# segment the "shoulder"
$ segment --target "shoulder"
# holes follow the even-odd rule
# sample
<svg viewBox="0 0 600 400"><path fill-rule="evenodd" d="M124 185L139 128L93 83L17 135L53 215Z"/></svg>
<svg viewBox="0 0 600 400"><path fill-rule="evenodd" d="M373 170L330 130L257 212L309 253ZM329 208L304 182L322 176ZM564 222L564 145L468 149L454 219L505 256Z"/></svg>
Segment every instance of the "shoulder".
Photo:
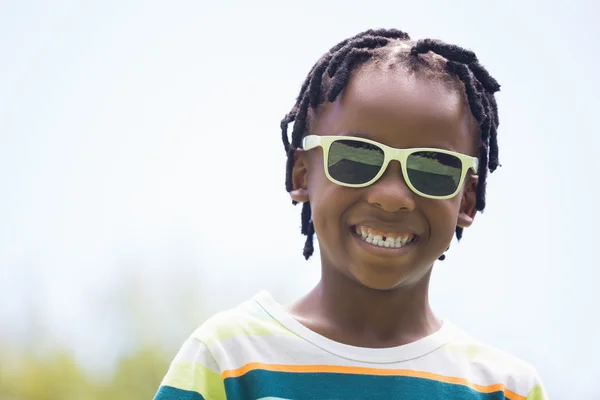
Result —
<svg viewBox="0 0 600 400"><path fill-rule="evenodd" d="M280 337L292 334L281 325L261 306L258 300L266 295L261 293L233 308L218 313L206 321L191 334L182 346L172 362L155 399L180 399L195 392L203 394L201 398L225 399L223 375L226 371L238 369L264 355L271 353L268 346L272 340L265 345L265 338Z"/></svg>
<svg viewBox="0 0 600 400"><path fill-rule="evenodd" d="M452 341L444 345L440 350L444 351L450 358L464 370L468 370L471 375L480 378L476 380L484 382L493 382L503 385L506 390L515 394L515 398L522 399L542 400L547 398L538 374L534 366L522 359L494 346L480 342L463 332L456 330L459 332Z"/></svg>
<svg viewBox="0 0 600 400"><path fill-rule="evenodd" d="M292 333L282 325L265 310L261 305L259 300L269 296L266 292L261 292L252 298L240 304L236 307L217 313L206 321L192 333L191 338L203 343L207 348L212 348L216 346L224 346L231 342L248 340L254 338L275 335L292 335Z"/></svg>
<svg viewBox="0 0 600 400"><path fill-rule="evenodd" d="M510 372L514 374L527 376L535 372L534 367L527 362L497 347L480 342L468 336L456 338L456 339L446 344L443 348L446 352L453 353L453 355L463 362L467 362L474 366L493 370Z"/></svg>

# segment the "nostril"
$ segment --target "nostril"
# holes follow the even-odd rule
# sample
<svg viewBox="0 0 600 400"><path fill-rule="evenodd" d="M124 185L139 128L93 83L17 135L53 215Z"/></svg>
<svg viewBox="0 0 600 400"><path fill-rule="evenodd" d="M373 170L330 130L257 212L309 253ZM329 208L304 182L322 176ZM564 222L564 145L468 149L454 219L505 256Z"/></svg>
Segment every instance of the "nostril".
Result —
<svg viewBox="0 0 600 400"><path fill-rule="evenodd" d="M389 212L406 211L412 211L415 207L415 194L406 184L403 180L396 177L389 177L384 180L373 185L369 190L367 196L367 201L371 204Z"/></svg>

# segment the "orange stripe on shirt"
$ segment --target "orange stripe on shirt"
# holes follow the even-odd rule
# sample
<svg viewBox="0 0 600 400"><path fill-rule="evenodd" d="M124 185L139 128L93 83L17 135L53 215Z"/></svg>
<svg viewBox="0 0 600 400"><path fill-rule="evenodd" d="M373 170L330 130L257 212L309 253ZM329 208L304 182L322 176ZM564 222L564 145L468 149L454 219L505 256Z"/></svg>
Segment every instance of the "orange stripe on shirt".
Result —
<svg viewBox="0 0 600 400"><path fill-rule="evenodd" d="M472 383L462 378L450 377L427 372L401 369L383 369L348 366L314 365L297 365L267 364L255 362L247 364L240 368L235 370L226 370L222 372L223 379L240 377L253 370L264 370L276 372L305 373L329 373L352 374L370 375L379 376L402 376L427 379L447 383L466 386L481 393L490 393L498 391L504 391L505 396L510 400L527 400L526 397L517 394L505 388L503 384L496 384L484 386Z"/></svg>

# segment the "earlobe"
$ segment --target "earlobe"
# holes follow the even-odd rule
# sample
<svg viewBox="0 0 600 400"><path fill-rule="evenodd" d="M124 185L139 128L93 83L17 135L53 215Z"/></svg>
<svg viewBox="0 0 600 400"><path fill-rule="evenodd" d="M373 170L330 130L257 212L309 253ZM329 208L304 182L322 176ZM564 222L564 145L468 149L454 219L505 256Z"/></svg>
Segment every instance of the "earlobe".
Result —
<svg viewBox="0 0 600 400"><path fill-rule="evenodd" d="M478 180L478 176L471 176L467 177L467 181L464 188L457 220L457 226L462 228L466 228L471 226L475 217L477 211L476 206L476 196Z"/></svg>
<svg viewBox="0 0 600 400"><path fill-rule="evenodd" d="M291 197L295 202L304 203L309 201L308 190L308 163L306 151L299 149L297 149L294 154L294 165L292 169L292 180L293 188L290 194Z"/></svg>
<svg viewBox="0 0 600 400"><path fill-rule="evenodd" d="M309 201L308 198L308 191L305 189L295 189L290 192L290 196L292 200L298 203L304 203Z"/></svg>

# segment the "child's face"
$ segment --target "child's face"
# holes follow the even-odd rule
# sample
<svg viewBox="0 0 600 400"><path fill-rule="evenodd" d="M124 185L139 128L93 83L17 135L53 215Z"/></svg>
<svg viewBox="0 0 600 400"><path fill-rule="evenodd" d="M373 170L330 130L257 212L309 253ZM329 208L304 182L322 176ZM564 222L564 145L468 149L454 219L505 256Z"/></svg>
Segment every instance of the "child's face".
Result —
<svg viewBox="0 0 600 400"><path fill-rule="evenodd" d="M435 261L447 248L452 239L457 225L465 227L470 225L475 213L475 199L476 177L469 177L455 198L443 200L424 198L412 192L404 181L399 163L392 160L382 177L372 185L362 188L350 188L337 185L327 179L323 165L323 151L319 148L308 152L298 151L293 172L294 191L291 196L298 201L310 200L313 220L319 243L323 268L334 268L363 285L375 289L390 289L419 282L427 273ZM471 115L461 93L438 81L416 76L409 77L399 71L384 71L367 64L356 72L337 102L323 104L311 121L310 133L317 135L340 135L365 137L396 148L439 147L473 156L477 155ZM414 234L419 237L412 243L400 248L382 248L366 242L356 234L356 226L378 232L396 234Z"/></svg>

